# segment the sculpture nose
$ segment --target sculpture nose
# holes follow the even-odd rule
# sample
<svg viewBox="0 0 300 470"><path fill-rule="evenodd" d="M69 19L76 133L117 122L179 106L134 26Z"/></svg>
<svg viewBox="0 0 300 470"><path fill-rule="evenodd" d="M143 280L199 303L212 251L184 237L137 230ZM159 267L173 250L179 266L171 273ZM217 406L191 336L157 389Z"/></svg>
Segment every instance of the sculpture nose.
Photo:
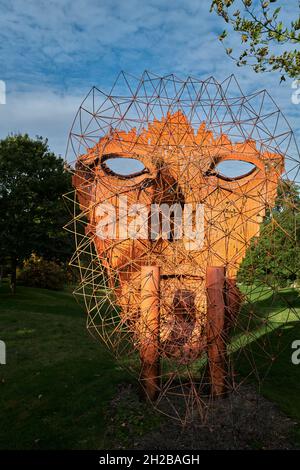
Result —
<svg viewBox="0 0 300 470"><path fill-rule="evenodd" d="M153 197L153 202L156 203L176 204L174 203L184 204L185 200L184 193L179 183L166 169L161 169L158 173L155 179L155 189Z"/></svg>
<svg viewBox="0 0 300 470"><path fill-rule="evenodd" d="M141 189L143 190L148 188L152 186L154 186L155 182L155 180L150 178L146 178L141 184Z"/></svg>

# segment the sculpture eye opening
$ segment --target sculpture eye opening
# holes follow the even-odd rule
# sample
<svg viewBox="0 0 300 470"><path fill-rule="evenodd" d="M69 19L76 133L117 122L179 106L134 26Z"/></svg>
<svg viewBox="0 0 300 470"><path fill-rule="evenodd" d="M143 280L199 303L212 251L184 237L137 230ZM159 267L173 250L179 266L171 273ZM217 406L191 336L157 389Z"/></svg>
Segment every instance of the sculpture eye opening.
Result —
<svg viewBox="0 0 300 470"><path fill-rule="evenodd" d="M241 160L232 160L228 159L230 160L225 160L218 163L214 168L214 173L217 177L228 181L232 181L240 179L249 176L257 170L257 166L253 163Z"/></svg>
<svg viewBox="0 0 300 470"><path fill-rule="evenodd" d="M105 172L113 176L123 179L134 178L141 175L149 172L149 171L140 160L136 158L126 157L120 156L116 154L110 154L106 155L102 158L101 165Z"/></svg>

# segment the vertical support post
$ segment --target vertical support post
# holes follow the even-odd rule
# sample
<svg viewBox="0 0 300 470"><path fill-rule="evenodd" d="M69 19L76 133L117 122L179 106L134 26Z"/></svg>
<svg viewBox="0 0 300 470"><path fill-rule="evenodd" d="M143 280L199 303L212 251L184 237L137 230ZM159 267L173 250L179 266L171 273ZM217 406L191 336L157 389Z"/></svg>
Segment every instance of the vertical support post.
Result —
<svg viewBox="0 0 300 470"><path fill-rule="evenodd" d="M160 268L157 266L141 266L141 295L140 316L141 314L140 344L141 372L141 380L147 396L150 400L155 400L158 394L159 390L160 363L159 358L159 338L160 316Z"/></svg>
<svg viewBox="0 0 300 470"><path fill-rule="evenodd" d="M226 278L226 291L225 302L227 310L226 315L227 322L228 328L234 324L237 318L241 308L243 297L241 293L236 284L236 280L233 278Z"/></svg>
<svg viewBox="0 0 300 470"><path fill-rule="evenodd" d="M225 276L225 267L208 267L206 277L207 299L207 333L208 353L209 369L212 395L217 396L225 392L225 383L227 371L226 345L225 324L225 303L224 298Z"/></svg>
<svg viewBox="0 0 300 470"><path fill-rule="evenodd" d="M235 326L241 307L243 299L243 296L236 284L236 279L226 277L225 284L226 289L225 290L225 338L228 338L229 334L231 328ZM228 359L227 368L228 384L233 390L235 387L235 372L233 367L233 363Z"/></svg>

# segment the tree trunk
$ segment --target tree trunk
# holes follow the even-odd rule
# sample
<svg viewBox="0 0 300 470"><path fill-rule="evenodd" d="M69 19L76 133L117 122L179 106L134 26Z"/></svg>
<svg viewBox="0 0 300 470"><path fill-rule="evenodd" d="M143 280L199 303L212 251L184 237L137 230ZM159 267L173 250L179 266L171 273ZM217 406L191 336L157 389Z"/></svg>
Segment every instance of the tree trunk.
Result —
<svg viewBox="0 0 300 470"><path fill-rule="evenodd" d="M10 286L11 290L14 295L16 292L16 276L17 262L15 258L13 257L11 260L11 269Z"/></svg>

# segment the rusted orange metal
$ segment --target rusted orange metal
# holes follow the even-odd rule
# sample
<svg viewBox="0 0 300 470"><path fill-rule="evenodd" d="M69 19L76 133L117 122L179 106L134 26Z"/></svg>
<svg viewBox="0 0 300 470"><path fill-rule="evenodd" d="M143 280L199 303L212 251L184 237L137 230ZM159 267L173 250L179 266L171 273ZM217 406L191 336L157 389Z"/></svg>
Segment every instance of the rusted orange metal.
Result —
<svg viewBox="0 0 300 470"><path fill-rule="evenodd" d="M159 361L169 361L169 364L188 367L208 352L211 388L214 395L221 395L226 388L228 364L226 345L229 330L239 314L242 297L236 284L237 273L252 239L259 235L260 225L266 211L274 205L279 180L284 170L284 155L240 130L243 123L235 122L229 115L227 127L237 125L233 135L224 132L221 117L218 125L211 126L212 118L200 121L192 104L186 111L184 100L172 101L168 107L154 88L152 100L158 102L160 116L156 117L152 101L144 93L137 104L146 111L135 120L136 128L127 116L138 100L134 95L127 111L116 120L119 108L112 111L112 118L106 118L109 108L102 115L103 131L93 144L89 145L90 134L74 134L81 141L84 135L85 151L77 155L73 181L82 214L87 222L84 242L78 249L85 253L84 243L91 244L96 253L91 270L100 268L105 274L105 287L109 301L120 309L120 339L124 330L128 333L126 338L132 338L132 349L139 352L142 364L141 379L148 397L154 400L163 384ZM115 237L98 237L97 228L104 218L98 206L106 203L117 208L117 222L121 221L120 196L126 196L128 205L142 205L149 209L153 205L191 205L193 218L200 203L204 207L202 245L193 244L190 236L184 233L181 238L165 238L160 235L155 239L123 236L117 227ZM138 173L125 176L116 173L109 168L108 161L113 158L138 160L144 168ZM218 170L218 165L226 161L241 161L253 164L253 170L241 176L225 177ZM214 105L203 103L204 113L220 112L221 106L231 108L222 96ZM91 326L106 339L105 326L101 328L91 321ZM128 225L135 220L135 215L126 214ZM124 339L110 340L113 348ZM165 381L169 380L170 374L166 372ZM114 319L107 322L109 329Z"/></svg>
<svg viewBox="0 0 300 470"><path fill-rule="evenodd" d="M147 396L150 400L154 400L159 392L160 362L159 351L160 295L160 268L157 266L141 266L141 295L140 318L140 347L141 369L141 382Z"/></svg>

